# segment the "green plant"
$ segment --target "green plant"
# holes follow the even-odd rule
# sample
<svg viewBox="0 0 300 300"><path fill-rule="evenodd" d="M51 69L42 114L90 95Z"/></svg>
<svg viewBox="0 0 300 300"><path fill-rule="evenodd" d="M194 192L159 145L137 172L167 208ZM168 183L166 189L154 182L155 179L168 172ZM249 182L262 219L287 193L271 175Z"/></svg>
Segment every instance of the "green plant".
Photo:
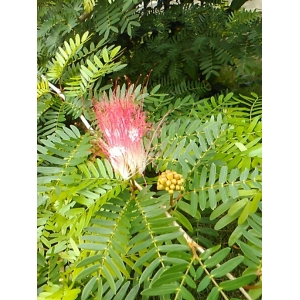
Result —
<svg viewBox="0 0 300 300"><path fill-rule="evenodd" d="M249 84L247 95L243 94L240 84L259 79L259 63L253 64L253 58L260 58L261 18L259 14L240 11L229 14L224 11L221 1L215 1L222 9L205 6L165 6L165 13L136 13L138 1L110 1L75 0L50 2L40 0L38 5L37 148L38 152L37 167L37 299L144 299L261 299L262 247L261 243L262 211L262 99L258 90ZM101 133L93 102L114 95L123 98L129 90L137 106L142 107L152 127L143 138L147 165L143 177L122 178L122 174L117 174L108 154L99 151L99 140L107 136L105 129ZM157 186L159 179L165 170L172 170L180 182L180 188L171 193ZM222 84L241 94L219 90L217 95L207 96L213 84ZM137 83L140 72L147 74L152 67L154 71L142 86ZM196 42L191 50L182 49L189 36ZM163 55L169 67L164 68L159 64L150 65ZM171 24L175 16L185 25L178 30ZM114 83L108 79L128 74L124 85L120 79ZM179 69L171 66L181 60L186 61ZM137 64L138 57L150 64ZM242 52L236 48L239 42L244 47ZM219 77L222 72L229 74L227 78ZM200 32L205 43L198 39ZM181 83L174 81L180 75ZM152 35L145 34L149 28ZM213 60L206 57L210 53Z"/></svg>
<svg viewBox="0 0 300 300"><path fill-rule="evenodd" d="M182 97L193 94L195 98L199 99L219 93L226 93L227 90L248 95L253 91L261 95L262 26L261 13L238 9L242 3L232 2L231 12L227 11L226 1L207 1L197 4L181 3L174 5L164 0L164 10L152 9L148 8L141 10L139 5L147 6L148 1L92 1L72 0L54 3L47 1L38 1L38 65L41 72L46 68L50 58L56 53L63 42L74 38L77 33L81 37L87 30L92 34L86 44L85 54L91 53L95 47L99 49L105 45L109 47L121 46L122 50L118 57L118 61L128 66L122 70L105 75L100 86L105 86L111 78L115 79L124 75L128 76L135 82L141 74L148 74L153 69L148 85L152 90L157 84L161 85L160 91L172 95Z"/></svg>
<svg viewBox="0 0 300 300"><path fill-rule="evenodd" d="M152 159L145 172L153 175L133 180L124 180L115 174L109 161L102 156L92 160L93 148L92 139L97 139L96 128L97 124L90 99L91 95L98 98L104 93L95 87L104 75L117 70L123 66L114 61L120 47L96 47L87 53L84 47L90 36L86 33L66 43L59 49L45 73L54 82L65 87L62 95L50 90L55 87L46 79L39 79L38 88L38 299L150 299L155 296L161 299L195 299L196 293L206 295L208 299L229 299L233 290L240 290L249 299L257 299L261 292L260 288L246 292L242 287L248 285L261 285L261 124L260 102L255 94L250 98L234 97L232 93L198 102L191 96L174 99L159 93L159 85L149 92L139 86L132 86L136 99L143 100L149 122L156 124L164 117L164 123L152 140ZM175 171L184 177L184 192L175 191L171 202L169 193L156 190L157 176L167 169ZM209 242L211 238L229 225L234 225L226 247ZM81 132L72 122L80 117L89 129ZM238 245L239 251L229 257L233 245ZM236 108L236 102L244 103L243 109ZM204 227L208 220L214 228ZM234 271L239 266L240 272ZM185 111L184 106L191 108ZM206 217L202 219L205 210Z"/></svg>
<svg viewBox="0 0 300 300"><path fill-rule="evenodd" d="M224 9L214 7L210 5L203 6L188 4L172 5L165 11L149 10L141 15L140 20L141 26L133 29L132 44L126 46L130 49L130 54L125 61L129 65L120 74L125 73L132 77L136 76L141 73L145 74L153 68L149 87L161 84L161 90L171 95L183 96L191 94L197 95L198 99L221 91L227 88L233 91L240 89L246 84L252 87L255 82L258 86L256 88L259 94L261 86L261 59L262 55L261 46L262 41L261 24L261 14L258 12L239 10L233 12L229 15ZM226 81L234 76L234 84ZM224 71L230 68L230 73Z"/></svg>

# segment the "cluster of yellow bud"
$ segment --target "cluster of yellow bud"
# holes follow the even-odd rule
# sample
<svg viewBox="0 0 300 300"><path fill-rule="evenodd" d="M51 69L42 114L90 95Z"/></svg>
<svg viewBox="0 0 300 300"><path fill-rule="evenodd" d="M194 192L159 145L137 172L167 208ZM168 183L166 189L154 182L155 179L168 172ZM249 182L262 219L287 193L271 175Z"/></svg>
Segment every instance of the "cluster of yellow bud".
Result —
<svg viewBox="0 0 300 300"><path fill-rule="evenodd" d="M175 190L176 191L183 191L184 189L183 185L184 181L181 174L178 174L177 172L169 170L165 170L167 171L161 173L161 174L158 178L157 189L160 190L164 190L168 191L169 194L173 194Z"/></svg>

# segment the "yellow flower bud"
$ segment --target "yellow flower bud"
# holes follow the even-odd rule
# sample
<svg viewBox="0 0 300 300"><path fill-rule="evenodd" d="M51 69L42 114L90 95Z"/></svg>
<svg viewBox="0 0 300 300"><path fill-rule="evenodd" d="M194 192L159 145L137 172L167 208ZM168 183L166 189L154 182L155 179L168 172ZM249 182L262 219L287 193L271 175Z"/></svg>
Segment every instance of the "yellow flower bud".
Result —
<svg viewBox="0 0 300 300"><path fill-rule="evenodd" d="M169 192L172 195L175 190L178 191L183 191L184 189L183 184L184 180L182 177L182 175L177 173L177 172L169 170L166 170L160 174L158 178L157 186L157 190L165 190Z"/></svg>
<svg viewBox="0 0 300 300"><path fill-rule="evenodd" d="M167 180L167 178L163 177L164 178L160 178L159 182L164 185L166 184Z"/></svg>
<svg viewBox="0 0 300 300"><path fill-rule="evenodd" d="M157 190L163 190L164 189L164 185L160 184L157 185Z"/></svg>
<svg viewBox="0 0 300 300"><path fill-rule="evenodd" d="M177 184L180 185L182 185L183 181L182 179L178 180L177 179Z"/></svg>
<svg viewBox="0 0 300 300"><path fill-rule="evenodd" d="M172 180L173 178L173 174L172 173L168 173L167 176L168 180Z"/></svg>
<svg viewBox="0 0 300 300"><path fill-rule="evenodd" d="M180 174L176 173L174 176L174 178L178 180L181 179L182 176Z"/></svg>

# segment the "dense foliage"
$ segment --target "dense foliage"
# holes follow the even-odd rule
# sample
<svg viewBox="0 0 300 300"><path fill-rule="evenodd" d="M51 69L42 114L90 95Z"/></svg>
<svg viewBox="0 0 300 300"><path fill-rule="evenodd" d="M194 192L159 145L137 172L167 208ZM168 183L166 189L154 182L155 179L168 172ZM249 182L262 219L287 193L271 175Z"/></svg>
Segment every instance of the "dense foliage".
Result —
<svg viewBox="0 0 300 300"><path fill-rule="evenodd" d="M261 51L261 21L259 13L240 11L230 15L226 11L210 6L186 5L173 5L166 11L151 10L143 13L140 19L141 27L137 27L133 32L133 38L124 44L130 53L123 59L129 66L121 72L133 77L140 73L145 74L148 70L153 68L151 87L157 84L162 85L162 90L172 95L184 96L192 93L201 98L226 88L235 89L240 86L259 82Z"/></svg>
<svg viewBox="0 0 300 300"><path fill-rule="evenodd" d="M214 1L215 5L172 5L165 1L163 10L141 10L139 1L125 0L106 1L80 0L56 1L38 0L38 66L37 101L38 174L37 221L38 228L37 255L38 272L37 277L38 299L261 299L262 281L262 133L260 81L261 39L261 17L259 13L228 9L222 1ZM153 132L144 138L152 144L149 154L149 162L143 177L124 181L114 170L108 158L98 154L95 141L101 136L91 100L101 98L105 90L109 95L115 87L121 97L130 88L147 114L147 121L153 124ZM158 178L167 169L182 175L184 189L171 193L157 188ZM123 85L122 78L113 85L111 81L122 75L128 76ZM139 77L142 72L145 84L134 83ZM237 94L245 85L245 94ZM220 83L223 88L213 88Z"/></svg>
<svg viewBox="0 0 300 300"><path fill-rule="evenodd" d="M107 76L106 80L127 74L134 82L140 74L146 75L153 69L149 84L150 89L160 83L162 92L166 92L170 94L184 96L192 93L198 99L228 90L249 94L254 91L260 96L261 92L262 25L260 12L225 9L224 1L211 1L222 4L217 7L210 5L202 6L190 4L170 5L167 10L158 10L157 7L144 9L138 1L97 1L93 7L94 1L84 1L87 12L80 16L82 1L60 1L55 6L45 3L39 8L38 53L39 67L46 66L49 62L50 54L54 55L63 42L78 33L81 37L87 30L94 34L86 45L87 50L104 44L122 46L122 51L117 60L128 65L126 68Z"/></svg>

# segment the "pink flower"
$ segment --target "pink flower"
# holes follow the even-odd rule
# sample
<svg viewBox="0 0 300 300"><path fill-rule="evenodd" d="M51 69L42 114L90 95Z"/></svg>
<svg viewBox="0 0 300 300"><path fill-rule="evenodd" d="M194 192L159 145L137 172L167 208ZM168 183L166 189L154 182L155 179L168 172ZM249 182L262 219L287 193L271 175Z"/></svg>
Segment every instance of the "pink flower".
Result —
<svg viewBox="0 0 300 300"><path fill-rule="evenodd" d="M110 95L104 94L100 102L94 103L94 109L98 122L99 127L102 133L102 139L99 139L98 143L100 148L109 159L116 173L120 174L123 179L127 180L136 175L142 175L146 167L147 159L147 154L144 147L143 138L150 128L150 124L146 123L146 116L142 109L138 104L134 102L135 96L132 89L128 88L126 92L115 89Z"/></svg>

